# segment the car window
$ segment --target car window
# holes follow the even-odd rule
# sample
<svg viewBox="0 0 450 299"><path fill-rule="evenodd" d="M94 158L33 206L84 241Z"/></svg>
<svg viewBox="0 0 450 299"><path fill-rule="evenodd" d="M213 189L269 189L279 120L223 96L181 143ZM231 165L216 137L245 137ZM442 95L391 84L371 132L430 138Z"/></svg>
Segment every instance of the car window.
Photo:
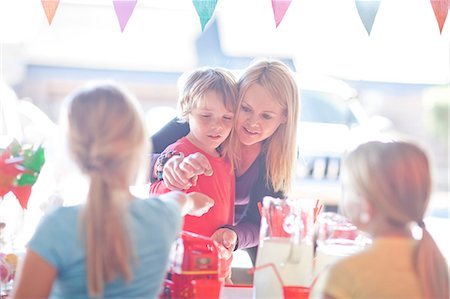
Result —
<svg viewBox="0 0 450 299"><path fill-rule="evenodd" d="M351 110L349 104L338 96L330 93L321 92L317 91L303 90L300 92L301 96L301 113L300 120L306 122L328 123L335 124L342 124L350 126L357 123L357 119Z"/></svg>

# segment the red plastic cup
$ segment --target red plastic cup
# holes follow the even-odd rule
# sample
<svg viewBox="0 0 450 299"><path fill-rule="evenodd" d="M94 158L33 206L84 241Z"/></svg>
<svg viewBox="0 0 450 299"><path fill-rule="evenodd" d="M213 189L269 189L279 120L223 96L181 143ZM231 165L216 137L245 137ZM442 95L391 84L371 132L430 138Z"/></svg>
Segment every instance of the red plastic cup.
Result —
<svg viewBox="0 0 450 299"><path fill-rule="evenodd" d="M198 299L219 299L221 290L222 282L215 280L200 279L198 280L194 280L192 281L193 291L193 298Z"/></svg>
<svg viewBox="0 0 450 299"><path fill-rule="evenodd" d="M309 297L310 289L306 287L296 286L283 286L283 291L284 299L308 299Z"/></svg>

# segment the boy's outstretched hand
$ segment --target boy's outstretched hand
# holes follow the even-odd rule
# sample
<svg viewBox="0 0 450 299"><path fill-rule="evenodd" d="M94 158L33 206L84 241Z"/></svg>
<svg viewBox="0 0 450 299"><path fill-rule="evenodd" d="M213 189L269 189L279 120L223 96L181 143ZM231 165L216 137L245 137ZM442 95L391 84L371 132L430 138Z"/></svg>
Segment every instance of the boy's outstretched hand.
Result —
<svg viewBox="0 0 450 299"><path fill-rule="evenodd" d="M185 216L187 214L194 216L200 216L208 212L210 208L214 205L214 200L208 196L202 193L194 192L187 194L180 191L172 191L161 195L160 194L159 198L164 201L174 201L178 203L181 209L182 216Z"/></svg>
<svg viewBox="0 0 450 299"><path fill-rule="evenodd" d="M192 202L192 206L188 212L186 213L193 216L201 216L207 212L208 212L210 208L214 205L214 200L212 199L208 196L202 193L198 192L193 192L186 195L186 197Z"/></svg>

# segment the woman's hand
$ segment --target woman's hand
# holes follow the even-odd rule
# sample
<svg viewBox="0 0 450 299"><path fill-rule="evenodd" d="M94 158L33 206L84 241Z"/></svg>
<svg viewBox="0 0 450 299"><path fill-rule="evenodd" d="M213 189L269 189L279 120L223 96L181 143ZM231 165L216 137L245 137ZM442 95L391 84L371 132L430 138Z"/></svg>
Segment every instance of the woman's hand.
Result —
<svg viewBox="0 0 450 299"><path fill-rule="evenodd" d="M204 174L210 177L213 173L212 168L207 158L202 153L195 153L185 157L178 155L174 156L168 160L163 169L163 177L164 183L169 190L185 190L197 184L198 175Z"/></svg>
<svg viewBox="0 0 450 299"><path fill-rule="evenodd" d="M211 237L211 238L215 243L218 249L219 253L219 257L224 259L228 259L231 257L237 242L237 235L233 230L226 228L219 228L219 229L215 231Z"/></svg>

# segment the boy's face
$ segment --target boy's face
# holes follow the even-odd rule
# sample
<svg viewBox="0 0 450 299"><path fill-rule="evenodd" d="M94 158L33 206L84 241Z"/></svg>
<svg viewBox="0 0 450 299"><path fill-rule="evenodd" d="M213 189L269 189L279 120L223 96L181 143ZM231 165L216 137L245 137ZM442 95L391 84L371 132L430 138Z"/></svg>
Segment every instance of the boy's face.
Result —
<svg viewBox="0 0 450 299"><path fill-rule="evenodd" d="M190 127L190 132L188 137L196 146L212 155L216 155L215 149L222 143L224 142L229 135L233 126L233 122L234 112L227 110L223 103L222 97L214 91L207 91L204 95L198 106L193 108L189 114L188 119Z"/></svg>

